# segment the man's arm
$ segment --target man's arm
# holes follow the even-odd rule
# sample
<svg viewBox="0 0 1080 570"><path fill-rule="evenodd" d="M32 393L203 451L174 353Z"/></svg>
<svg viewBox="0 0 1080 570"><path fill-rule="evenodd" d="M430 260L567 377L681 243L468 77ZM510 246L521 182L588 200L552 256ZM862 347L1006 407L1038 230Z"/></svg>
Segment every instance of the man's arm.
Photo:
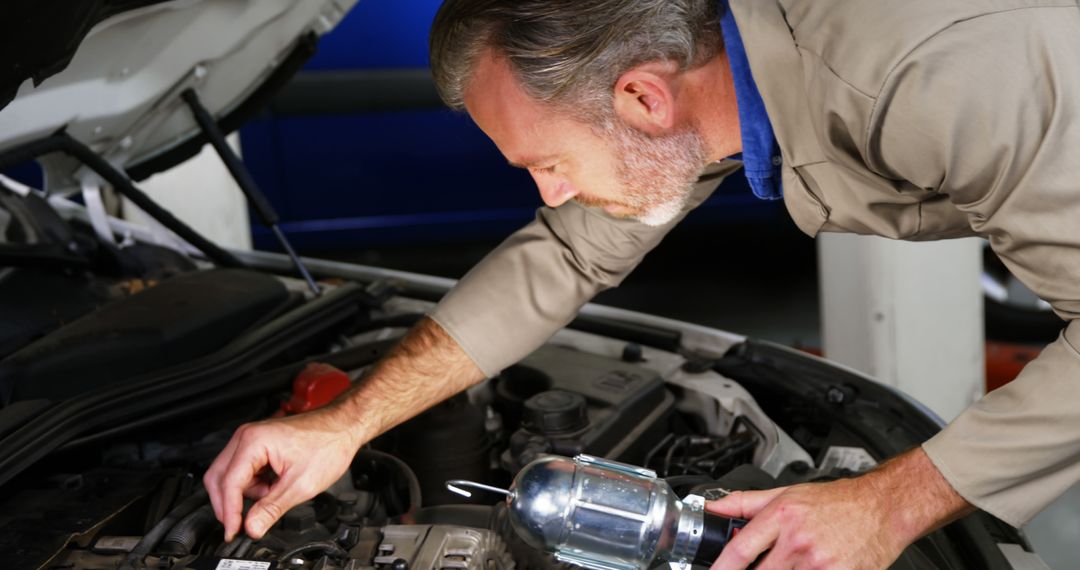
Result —
<svg viewBox="0 0 1080 570"><path fill-rule="evenodd" d="M983 397L922 446L926 454L960 495L976 506L1019 528L1080 479L1080 308L1080 160L1075 156L1080 140L1080 70L1075 63L1080 59L1080 20L1075 3L1007 11L959 23L924 45L894 72L894 81L885 88L873 126L880 135L869 141L867 152L883 170L944 194L966 216L972 228L985 237L1011 272L1054 308L1067 323L1060 337L1046 348L1013 382Z"/></svg>
<svg viewBox="0 0 1080 570"><path fill-rule="evenodd" d="M204 475L204 482L218 519L224 523L226 539L230 540L244 527L249 537L258 538L288 510L327 488L343 475L361 445L382 433L484 378L483 374L453 340L435 322L425 318L360 382L327 407L291 417L242 425ZM241 521L244 496L258 501L250 509L245 521ZM272 480L264 470L273 471Z"/></svg>
<svg viewBox="0 0 1080 570"><path fill-rule="evenodd" d="M599 210L585 207L572 201L555 209L539 208L535 221L510 237L463 278L456 288L446 296L431 315L462 347L487 375L492 376L530 353L577 315L579 308L601 291L618 285L685 215L707 199L725 177L741 166L735 160L710 165L698 182L688 203L678 218L661 227L650 227L633 220L615 219Z"/></svg>
<svg viewBox="0 0 1080 570"><path fill-rule="evenodd" d="M536 220L514 234L472 270L412 332L356 386L326 408L296 416L241 426L203 477L217 516L224 524L227 538L233 538L243 525L249 535L259 537L289 509L328 487L343 474L361 445L428 408L526 356L574 317L581 306L602 289L618 284L679 220L662 227L650 227L631 220L619 220L570 202L558 209L540 208ZM725 176L739 167L738 162L727 162L708 169L682 216L705 200ZM258 500L242 522L242 505L244 496Z"/></svg>
<svg viewBox="0 0 1080 570"><path fill-rule="evenodd" d="M1080 304L1080 161L1073 156L1080 143L1080 69L1074 63L1080 59L1080 20L1074 3L1067 6L1010 10L959 22L923 43L894 69L878 95L871 117L852 118L851 124L869 124L859 157L884 176L925 189L925 199L945 196L966 215L973 229L985 236L1012 272L1070 322L1058 341L1047 347L1012 383L987 395L929 441L876 471L856 479L739 495L710 507L722 513L754 516L752 522L732 541L718 566L742 569L771 547L762 567L833 567L886 567L908 543L970 510L969 503L1019 527L1080 478Z"/></svg>
<svg viewBox="0 0 1080 570"><path fill-rule="evenodd" d="M891 460L864 476L825 483L813 483L758 492L735 492L721 500L708 503L706 509L722 516L752 519L749 523L721 554L712 570L745 569L760 558L760 567L809 568L885 568L898 558L906 546L925 534L973 511L973 507L957 494L920 449L915 449Z"/></svg>

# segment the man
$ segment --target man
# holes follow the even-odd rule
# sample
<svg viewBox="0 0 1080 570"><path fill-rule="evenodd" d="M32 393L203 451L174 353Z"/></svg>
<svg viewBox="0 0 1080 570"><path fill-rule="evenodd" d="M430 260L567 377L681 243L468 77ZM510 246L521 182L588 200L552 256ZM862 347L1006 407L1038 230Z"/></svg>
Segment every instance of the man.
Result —
<svg viewBox="0 0 1080 570"><path fill-rule="evenodd" d="M730 167L723 159L742 150L756 194L776 195L782 185L788 211L804 232L845 231L921 241L974 234L985 236L1010 269L1070 322L1064 332L1014 383L989 395L928 442L860 478L734 495L709 506L715 512L753 519L717 560L716 568L745 568L760 557L760 568L884 568L918 537L978 506L1018 527L1080 478L1080 324L1080 161L1070 156L1080 145L1080 15L1076 0L845 1L837 0L731 0L729 10L712 0L447 0L431 32L433 69L440 91L450 106L466 110L512 162L530 170L548 207L474 269L363 383L324 411L241 427L204 478L215 508L230 537L240 530L242 495L258 498L245 521L248 534L259 537L286 509L314 495L343 473L356 449L369 439L524 356L562 325L597 291L617 284ZM271 485L258 475L267 466L279 477ZM705 183L691 184L704 168Z"/></svg>

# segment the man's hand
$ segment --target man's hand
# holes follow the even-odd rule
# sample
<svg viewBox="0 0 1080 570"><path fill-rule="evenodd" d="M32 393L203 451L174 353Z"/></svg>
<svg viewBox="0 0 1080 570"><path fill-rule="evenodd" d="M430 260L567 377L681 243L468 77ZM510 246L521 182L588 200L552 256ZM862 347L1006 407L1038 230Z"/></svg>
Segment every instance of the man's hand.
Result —
<svg viewBox="0 0 1080 570"><path fill-rule="evenodd" d="M244 497L257 500L243 522L247 536L258 539L288 510L327 488L343 475L361 445L359 438L341 428L352 423L341 419L339 410L332 408L318 410L295 416L242 425L205 474L203 479L217 518L224 523L226 541L232 540L240 530Z"/></svg>
<svg viewBox="0 0 1080 570"><path fill-rule="evenodd" d="M757 492L737 492L706 505L709 511L725 516L752 519L723 550L711 570L745 569L758 560L759 569L783 568L808 569L814 568L871 569L886 568L900 556L906 546L925 534L975 509L952 489L921 449L915 449L858 478L808 484Z"/></svg>
<svg viewBox="0 0 1080 570"><path fill-rule="evenodd" d="M236 432L205 474L204 479L216 516L225 526L225 540L232 540L241 529L244 496L258 501L250 508L244 528L250 537L258 539L289 509L323 491L343 475L361 445L380 434L483 379L484 375L455 341L435 322L425 318L360 382L327 407L291 417L243 425Z"/></svg>

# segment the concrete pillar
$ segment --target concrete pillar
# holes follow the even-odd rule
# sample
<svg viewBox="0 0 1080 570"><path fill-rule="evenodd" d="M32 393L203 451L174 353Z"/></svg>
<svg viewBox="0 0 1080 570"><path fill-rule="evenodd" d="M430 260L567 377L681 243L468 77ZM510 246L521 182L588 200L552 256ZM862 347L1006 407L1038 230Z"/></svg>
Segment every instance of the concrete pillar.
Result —
<svg viewBox="0 0 1080 570"><path fill-rule="evenodd" d="M137 185L153 199L183 221L218 245L243 249L251 249L252 241L247 206L244 196L213 149L207 144L197 156L167 171L157 174ZM123 209L125 219L145 224L151 223L149 216L125 199ZM239 149L239 140L237 134L228 137L230 143L235 149Z"/></svg>
<svg viewBox="0 0 1080 570"><path fill-rule="evenodd" d="M916 398L948 422L983 394L985 384L983 302L980 284L982 243L976 238L919 243L897 241L876 237L828 233L818 237L824 351L826 357L863 372Z"/></svg>

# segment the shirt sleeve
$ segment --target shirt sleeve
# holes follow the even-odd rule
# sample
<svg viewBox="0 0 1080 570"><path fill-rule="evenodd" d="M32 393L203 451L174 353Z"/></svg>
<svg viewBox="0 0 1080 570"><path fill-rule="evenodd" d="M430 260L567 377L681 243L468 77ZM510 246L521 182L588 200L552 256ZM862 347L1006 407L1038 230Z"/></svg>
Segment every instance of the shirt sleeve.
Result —
<svg viewBox="0 0 1080 570"><path fill-rule="evenodd" d="M1080 17L1073 3L1070 8L1030 8L983 16L957 23L924 43L895 68L878 98L865 149L867 162L885 176L909 181L929 192L943 193L965 214L972 228L985 238L1015 276L1048 302L1068 324L1057 339L1011 383L983 397L922 447L952 486L969 502L1015 526L1022 525L1080 479L1080 235L1080 41Z"/></svg>
<svg viewBox="0 0 1080 570"><path fill-rule="evenodd" d="M699 180L686 207L677 219L661 227L652 227L633 220L617 219L603 212L571 201L557 208L540 207L534 221L512 235L479 263L446 295L429 316L443 327L485 374L492 376L529 354L574 318L581 306L601 291L618 285L686 214L707 199L723 179L740 166L740 162L728 160L710 166Z"/></svg>

